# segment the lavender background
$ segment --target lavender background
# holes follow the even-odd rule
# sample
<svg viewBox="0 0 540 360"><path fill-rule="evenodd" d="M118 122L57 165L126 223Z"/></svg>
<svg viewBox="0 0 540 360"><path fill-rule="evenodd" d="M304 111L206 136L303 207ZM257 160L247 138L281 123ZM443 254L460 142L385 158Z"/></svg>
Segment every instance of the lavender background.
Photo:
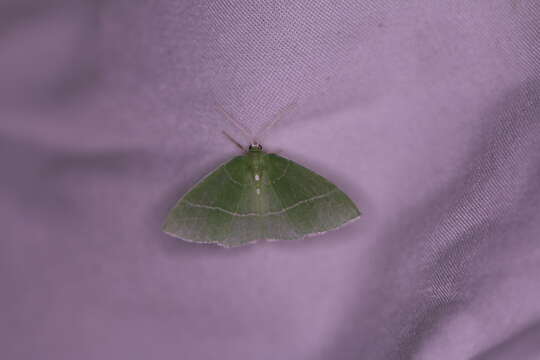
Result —
<svg viewBox="0 0 540 360"><path fill-rule="evenodd" d="M108 1L0 0L0 254L0 358L8 360L37 359L223 359L536 359L540 358L540 5L537 0L433 1L424 0L342 1L246 1L114 0ZM164 216L186 189L218 164L236 154L236 150L220 133L222 129L241 136L215 109L216 100L254 132L262 127L279 109L296 98L299 105L271 130L264 144L332 179L357 202L365 214L362 219L336 232L304 241L263 243L232 250L184 243L159 232Z"/></svg>

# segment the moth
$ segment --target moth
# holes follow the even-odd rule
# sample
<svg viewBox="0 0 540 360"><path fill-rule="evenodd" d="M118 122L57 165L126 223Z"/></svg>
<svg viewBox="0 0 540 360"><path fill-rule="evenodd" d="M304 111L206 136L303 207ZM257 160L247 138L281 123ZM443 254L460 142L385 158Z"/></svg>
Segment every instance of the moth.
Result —
<svg viewBox="0 0 540 360"><path fill-rule="evenodd" d="M225 133L244 153L235 157L210 173L191 188L176 204L170 211L163 226L163 232L186 241L201 243L210 243L226 247L233 247L247 244L262 240L291 240L324 233L337 228L358 218L361 214L354 202L334 184L318 174L280 155L265 152L261 144L254 138L246 149ZM248 136L252 135L229 115L225 113L228 119Z"/></svg>

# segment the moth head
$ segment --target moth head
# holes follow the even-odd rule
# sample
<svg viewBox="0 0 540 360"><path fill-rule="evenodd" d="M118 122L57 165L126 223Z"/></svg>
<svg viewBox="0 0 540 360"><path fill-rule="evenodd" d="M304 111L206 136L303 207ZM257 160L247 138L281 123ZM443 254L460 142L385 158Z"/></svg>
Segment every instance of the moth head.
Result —
<svg viewBox="0 0 540 360"><path fill-rule="evenodd" d="M259 152L263 150L262 145L259 144L255 142L253 143L251 143L248 148L248 152Z"/></svg>

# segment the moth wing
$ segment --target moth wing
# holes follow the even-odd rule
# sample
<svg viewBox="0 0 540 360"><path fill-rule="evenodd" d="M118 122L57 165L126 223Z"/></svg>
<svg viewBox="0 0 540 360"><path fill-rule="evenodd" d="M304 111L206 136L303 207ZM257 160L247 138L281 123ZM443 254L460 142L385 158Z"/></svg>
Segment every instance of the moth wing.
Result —
<svg viewBox="0 0 540 360"><path fill-rule="evenodd" d="M230 161L222 165L209 174L200 181L180 199L170 211L163 226L163 231L172 236L188 241L202 243L217 243L225 246L231 232L235 211L242 196L243 188L236 183L227 169L228 165L233 164L246 166L246 156L237 156Z"/></svg>
<svg viewBox="0 0 540 360"><path fill-rule="evenodd" d="M318 174L290 160L274 154L269 154L267 159L270 176L271 189L282 205L282 211L286 216L292 231L296 234L293 238L299 238L307 235L321 233L334 229L360 216L360 212L352 200L334 184ZM281 167L284 171L276 171Z"/></svg>
<svg viewBox="0 0 540 360"><path fill-rule="evenodd" d="M192 188L176 205L170 212L164 226L164 231L171 235L189 241L204 243L215 243L227 247L236 246L259 240L269 239L282 240L298 239L307 235L325 232L339 227L349 221L358 217L360 213L352 200L332 183L314 172L290 160L274 154L264 154L256 167L252 158L246 155L237 157L216 169Z"/></svg>

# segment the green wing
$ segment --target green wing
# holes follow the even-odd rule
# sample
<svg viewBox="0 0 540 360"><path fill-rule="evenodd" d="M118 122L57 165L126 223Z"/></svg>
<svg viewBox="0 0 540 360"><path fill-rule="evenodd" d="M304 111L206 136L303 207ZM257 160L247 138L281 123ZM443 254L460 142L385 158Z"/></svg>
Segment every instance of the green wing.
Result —
<svg viewBox="0 0 540 360"><path fill-rule="evenodd" d="M345 223L358 217L360 213L354 203L340 190L333 184L321 176L289 160L274 154L259 152L236 157L218 168L202 180L181 199L170 212L164 226L164 231L173 236L189 241L204 243L215 243L227 247L236 246L262 239L287 240L301 238L311 234L322 233L339 227Z"/></svg>

